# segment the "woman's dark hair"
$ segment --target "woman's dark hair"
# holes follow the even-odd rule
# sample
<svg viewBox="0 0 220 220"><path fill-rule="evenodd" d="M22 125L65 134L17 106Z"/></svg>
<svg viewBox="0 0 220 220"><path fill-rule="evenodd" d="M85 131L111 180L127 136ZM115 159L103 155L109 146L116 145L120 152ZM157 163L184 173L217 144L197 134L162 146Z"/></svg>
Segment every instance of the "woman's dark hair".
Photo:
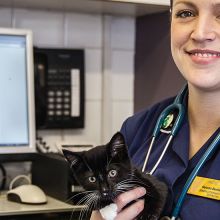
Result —
<svg viewBox="0 0 220 220"><path fill-rule="evenodd" d="M174 0L170 0L170 7L172 10L173 1Z"/></svg>

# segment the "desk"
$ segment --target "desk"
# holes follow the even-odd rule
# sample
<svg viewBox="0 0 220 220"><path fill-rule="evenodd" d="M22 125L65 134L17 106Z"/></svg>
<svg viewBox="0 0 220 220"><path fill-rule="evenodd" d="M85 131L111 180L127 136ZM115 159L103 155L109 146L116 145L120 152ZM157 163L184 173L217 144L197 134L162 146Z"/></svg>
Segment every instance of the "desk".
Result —
<svg viewBox="0 0 220 220"><path fill-rule="evenodd" d="M0 219L33 219L35 218L30 218L30 214L32 216L36 215L37 216L42 215L44 214L48 216L56 213L57 215L62 214L60 215L68 214L68 216L66 219L70 219L71 214L74 210L74 212L78 212L84 207L82 206L76 206L68 204L48 196L48 200L47 204L41 205L32 205L24 204L8 201L5 194L1 194L0 197L0 214ZM35 219L43 219L39 217ZM64 218L59 218L56 219L65 219ZM54 219L55 219L54 217L49 219ZM2 216L4 216L4 218L1 217ZM44 219L48 219L48 217ZM26 216L27 218L24 217Z"/></svg>

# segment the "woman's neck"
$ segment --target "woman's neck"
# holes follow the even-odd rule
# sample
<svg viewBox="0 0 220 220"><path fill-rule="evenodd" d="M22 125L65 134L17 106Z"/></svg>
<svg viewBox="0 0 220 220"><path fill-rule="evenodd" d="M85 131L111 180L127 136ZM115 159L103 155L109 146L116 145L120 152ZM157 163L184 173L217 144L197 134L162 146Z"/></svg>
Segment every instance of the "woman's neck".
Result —
<svg viewBox="0 0 220 220"><path fill-rule="evenodd" d="M220 92L205 92L197 89L191 88L189 88L188 110L188 114L190 131L190 139L189 158L190 158L197 152L220 125L220 105L219 101L220 97Z"/></svg>

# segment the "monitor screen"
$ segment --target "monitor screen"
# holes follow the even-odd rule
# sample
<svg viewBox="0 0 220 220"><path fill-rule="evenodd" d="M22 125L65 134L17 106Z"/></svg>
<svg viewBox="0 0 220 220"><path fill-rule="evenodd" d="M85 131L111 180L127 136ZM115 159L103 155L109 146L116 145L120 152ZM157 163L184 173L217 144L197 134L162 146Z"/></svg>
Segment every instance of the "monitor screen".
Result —
<svg viewBox="0 0 220 220"><path fill-rule="evenodd" d="M33 64L33 55L32 34L30 30L10 29L0 28L0 153L24 153L35 152L35 128L34 105L34 87Z"/></svg>

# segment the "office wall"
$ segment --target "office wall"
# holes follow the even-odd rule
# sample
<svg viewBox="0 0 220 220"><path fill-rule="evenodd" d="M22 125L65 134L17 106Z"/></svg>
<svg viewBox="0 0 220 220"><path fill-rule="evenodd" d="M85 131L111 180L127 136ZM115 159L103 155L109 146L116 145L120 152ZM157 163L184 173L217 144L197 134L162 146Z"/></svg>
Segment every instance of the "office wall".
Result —
<svg viewBox="0 0 220 220"><path fill-rule="evenodd" d="M170 16L169 12L157 14L144 16L137 19L136 26L136 45L135 68L135 80L134 111L136 112L153 104L161 100L174 95L178 92L185 82L181 75L177 69L172 59L170 49Z"/></svg>
<svg viewBox="0 0 220 220"><path fill-rule="evenodd" d="M105 143L114 132L120 129L121 124L124 119L133 113L134 56L135 28L135 18L130 17L108 16L93 14L72 13L59 11L30 10L15 8L0 8L0 27L6 27L25 28L33 30L34 40L34 45L40 47L63 48L81 48L85 49L85 54L86 64L85 68L86 72L86 101L85 128L83 129L38 131L38 135L43 137L47 144L53 147L59 146L62 144L95 144Z"/></svg>

